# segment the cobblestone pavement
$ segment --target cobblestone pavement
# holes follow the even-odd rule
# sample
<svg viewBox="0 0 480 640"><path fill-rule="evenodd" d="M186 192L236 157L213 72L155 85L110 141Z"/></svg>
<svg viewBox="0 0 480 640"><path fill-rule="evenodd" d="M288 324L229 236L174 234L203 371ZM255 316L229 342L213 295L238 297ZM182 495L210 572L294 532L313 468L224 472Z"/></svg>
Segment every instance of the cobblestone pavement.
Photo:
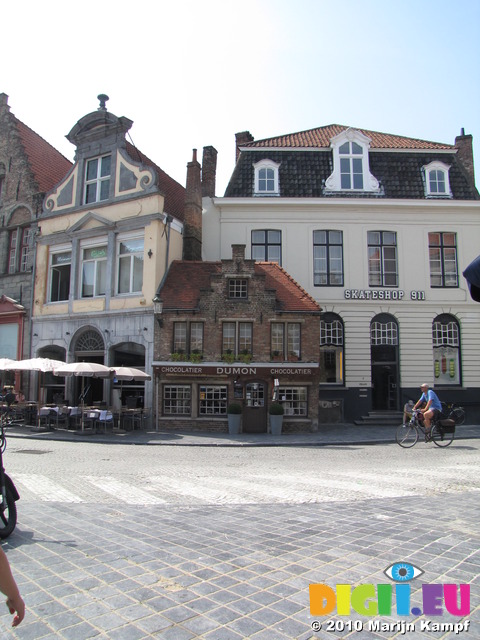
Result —
<svg viewBox="0 0 480 640"><path fill-rule="evenodd" d="M314 504L234 505L180 507L169 505L105 505L65 503L23 503L20 522L12 536L3 544L27 605L27 616L16 632L10 631L10 615L0 615L0 637L26 640L107 638L115 640L139 640L147 638L221 640L260 640L356 638L459 638L480 639L479 580L480 505L477 492L424 496ZM351 616L362 622L363 631L327 632L328 617L321 620L324 628L314 634L309 609L309 584L323 582L330 584L388 583L383 571L391 564L401 561L412 563L426 572L412 583L412 606L420 607L421 583L471 583L470 628L466 632L419 630L423 616L410 615L405 619L416 626L414 632L368 630L369 617ZM463 620L445 613L435 622L456 623ZM380 619L387 624L403 619L393 614Z"/></svg>

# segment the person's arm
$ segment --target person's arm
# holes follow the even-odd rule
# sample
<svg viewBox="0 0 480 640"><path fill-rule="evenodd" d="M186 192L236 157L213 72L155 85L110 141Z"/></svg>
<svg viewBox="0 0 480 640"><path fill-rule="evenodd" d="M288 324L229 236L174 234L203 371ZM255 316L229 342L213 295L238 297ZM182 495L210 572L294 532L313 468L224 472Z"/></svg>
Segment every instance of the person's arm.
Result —
<svg viewBox="0 0 480 640"><path fill-rule="evenodd" d="M21 623L25 615L25 605L23 600L20 595L19 591L11 570L7 557L0 546L0 589L5 596L7 596L6 604L11 614L15 614L12 622L12 626L15 627Z"/></svg>
<svg viewBox="0 0 480 640"><path fill-rule="evenodd" d="M415 405L414 405L413 409L417 409L419 405L423 403L424 399L423 401L424 396L423 393L422 395Z"/></svg>

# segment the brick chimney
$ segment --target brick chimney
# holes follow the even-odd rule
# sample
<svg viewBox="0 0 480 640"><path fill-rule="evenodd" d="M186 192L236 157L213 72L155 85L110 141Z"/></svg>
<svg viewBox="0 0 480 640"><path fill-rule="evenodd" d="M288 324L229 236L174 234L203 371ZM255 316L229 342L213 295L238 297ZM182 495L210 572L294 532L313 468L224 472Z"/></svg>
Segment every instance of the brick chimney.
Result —
<svg viewBox="0 0 480 640"><path fill-rule="evenodd" d="M235 161L237 162L238 158L240 154L240 150L239 147L249 142L253 142L254 138L249 131L243 131L245 132L240 132L235 135L236 141L236 157Z"/></svg>
<svg viewBox="0 0 480 640"><path fill-rule="evenodd" d="M197 160L197 150L193 148L193 154L192 161L187 164L186 194L185 198L184 217L183 250L183 260L202 260L202 200L201 167Z"/></svg>
<svg viewBox="0 0 480 640"><path fill-rule="evenodd" d="M473 185L475 185L474 165L473 150L473 138L471 134L466 135L463 127L461 130L461 135L455 138L455 145L458 150L457 155L471 180Z"/></svg>
<svg viewBox="0 0 480 640"><path fill-rule="evenodd" d="M217 151L213 146L207 146L203 148L202 169L202 197L215 197L216 179Z"/></svg>

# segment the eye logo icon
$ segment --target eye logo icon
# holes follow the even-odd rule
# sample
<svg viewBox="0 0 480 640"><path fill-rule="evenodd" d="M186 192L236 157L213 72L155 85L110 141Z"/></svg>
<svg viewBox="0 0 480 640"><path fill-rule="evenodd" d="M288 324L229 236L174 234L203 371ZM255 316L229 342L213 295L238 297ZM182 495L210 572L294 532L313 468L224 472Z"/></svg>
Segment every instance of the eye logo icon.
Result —
<svg viewBox="0 0 480 640"><path fill-rule="evenodd" d="M424 571L412 564L405 562L399 562L389 565L384 571L385 575L392 580L398 583L403 583L408 582L418 577L424 573Z"/></svg>

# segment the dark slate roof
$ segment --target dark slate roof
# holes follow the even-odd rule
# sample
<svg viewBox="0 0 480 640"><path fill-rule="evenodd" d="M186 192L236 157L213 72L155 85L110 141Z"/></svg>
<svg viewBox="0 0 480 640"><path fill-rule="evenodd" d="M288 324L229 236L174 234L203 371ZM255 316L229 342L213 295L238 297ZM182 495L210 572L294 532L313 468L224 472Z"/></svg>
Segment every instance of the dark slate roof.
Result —
<svg viewBox="0 0 480 640"><path fill-rule="evenodd" d="M202 295L202 289L210 289L210 277L222 272L222 262L185 261L175 260L171 265L162 287L158 294L163 303L163 310L183 310L187 311L197 309ZM255 266L255 274L265 276L265 288L276 291L276 298L279 311L306 313L319 313L321 309L317 302L278 264L267 262L257 262Z"/></svg>
<svg viewBox="0 0 480 640"><path fill-rule="evenodd" d="M29 165L38 188L39 193L45 193L52 189L56 184L62 180L72 167L72 163L40 136L13 115L14 121L26 155L28 157Z"/></svg>
<svg viewBox="0 0 480 640"><path fill-rule="evenodd" d="M135 146L128 142L126 144L127 152L134 161L140 162L154 169L157 175L159 189L165 195L165 200L164 209L166 213L173 215L182 222L184 218L185 188L167 174L143 153L138 150Z"/></svg>
<svg viewBox="0 0 480 640"><path fill-rule="evenodd" d="M406 138L358 129L372 140L369 155L370 171L380 183L380 193L358 192L324 192L325 181L333 173L333 153L330 149L330 138L349 128L338 125L331 125L322 128L263 140L249 142L241 146L241 152L225 193L225 197L252 197L254 193L254 164L263 159L269 159L279 164L280 197L306 197L319 198L326 197L357 198L426 199L422 173L422 167L436 160L449 165L450 185L454 200L479 200L479 195L458 158L455 146Z"/></svg>

